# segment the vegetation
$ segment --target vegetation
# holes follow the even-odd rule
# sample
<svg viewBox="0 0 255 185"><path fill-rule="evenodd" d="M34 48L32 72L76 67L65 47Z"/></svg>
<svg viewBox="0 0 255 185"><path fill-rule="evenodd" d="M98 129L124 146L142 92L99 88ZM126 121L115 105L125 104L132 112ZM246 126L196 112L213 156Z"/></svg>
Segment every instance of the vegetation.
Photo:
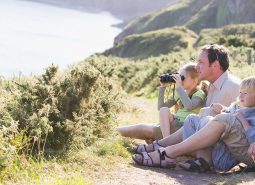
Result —
<svg viewBox="0 0 255 185"><path fill-rule="evenodd" d="M239 47L249 47L255 49L255 24L242 24L238 25L229 25L219 29L205 29L201 31L200 36L200 37L195 45L197 46L201 46L205 44L212 43L218 43L227 46L232 46L236 48Z"/></svg>
<svg viewBox="0 0 255 185"><path fill-rule="evenodd" d="M193 32L189 30L184 27L175 27L173 28L162 29L155 31L147 32L143 34L137 34L126 37L123 42L104 52L106 56L112 55L125 58L126 57L134 59L142 59L147 58L151 56L155 57L156 56L167 54L171 52L176 52L184 49L186 50L191 49L193 44L197 38L197 35Z"/></svg>
<svg viewBox="0 0 255 185"><path fill-rule="evenodd" d="M217 29L202 29L209 16L214 17L213 10L218 9L217 21L225 23L221 17L229 12L218 8L223 3L231 3L227 0L221 1L187 0L160 12L140 18L129 25L130 28L139 22L139 27L134 27L136 34L126 37L123 41L101 54L94 55L61 73L56 65L49 66L41 76L6 79L0 78L0 181L4 183L15 184L91 184L90 174L100 171L107 170L116 163L130 157L129 149L132 144L131 141L118 137L114 131L122 111L134 117L125 120L124 124L144 121L151 116L155 122L155 111L148 116L143 113L139 114L139 110L128 103L126 96L143 96L152 98L157 96L158 78L160 74L177 72L184 63L196 60L196 53L201 45L216 43L225 45L230 51L230 72L241 78L254 75L255 63L255 58L251 58L252 64L247 64L247 50L254 56L255 42L255 24L228 25ZM201 30L199 34L195 33L188 28ZM186 26L171 27L177 24L181 24ZM169 21L169 15L175 17ZM199 20L202 25L196 26ZM182 17L183 11L187 17ZM189 8L192 2L194 7ZM154 21L158 25L152 25ZM211 27L216 27L207 23ZM208 15L204 15L206 11Z"/></svg>
<svg viewBox="0 0 255 185"><path fill-rule="evenodd" d="M246 0L242 1L236 0L183 0L178 3L172 5L166 8L156 12L135 19L126 26L122 33L117 36L114 43L120 43L126 36L134 34L139 34L150 31L153 31L169 27L180 26L185 26L190 29L198 33L205 28L219 28L225 25L232 24L250 23L255 22L254 9L255 11L255 5L253 0Z"/></svg>
<svg viewBox="0 0 255 185"><path fill-rule="evenodd" d="M57 72L58 68L55 66L50 66L42 76L37 77L30 79L24 78L1 81L1 90L0 99L1 103L0 112L0 119L1 127L0 132L1 136L0 145L0 153L1 155L0 166L2 170L10 164L14 165L20 156L28 157L33 156L37 159L41 159L45 156L63 153L75 148L81 149L92 144L100 138L105 138L112 134L113 129L116 124L115 115L121 109L123 96L120 91L116 90L117 86L111 82L111 80L101 75L98 70L88 63L72 68L65 76L59 76Z"/></svg>

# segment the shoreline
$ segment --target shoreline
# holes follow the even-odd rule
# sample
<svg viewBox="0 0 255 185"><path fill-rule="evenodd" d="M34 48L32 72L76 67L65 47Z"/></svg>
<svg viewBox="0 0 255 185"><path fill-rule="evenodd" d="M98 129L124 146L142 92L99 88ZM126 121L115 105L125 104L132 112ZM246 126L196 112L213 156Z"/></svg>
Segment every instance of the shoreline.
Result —
<svg viewBox="0 0 255 185"><path fill-rule="evenodd" d="M51 0L20 0L23 1L35 3L46 4L54 6L61 8L71 9L81 11L83 12L96 14L101 13L107 12L108 13L114 17L121 20L122 21L124 21L122 17L120 16L115 15L112 13L106 10L102 10L98 9L96 10L92 8L86 8L85 6L79 5L74 5L73 3L69 3L65 1L56 2Z"/></svg>
<svg viewBox="0 0 255 185"><path fill-rule="evenodd" d="M123 28L127 25L129 21L124 19L120 16L115 15L108 11L100 10L94 10L91 8L85 8L84 6L80 5L80 6L68 3L69 2L63 1L54 2L51 0L20 0L22 1L34 3L38 3L48 5L55 6L55 7L68 9L80 11L85 13L98 14L103 13L107 13L114 18L118 19L122 22L120 22L116 24L111 25L111 27L114 27L123 30Z"/></svg>

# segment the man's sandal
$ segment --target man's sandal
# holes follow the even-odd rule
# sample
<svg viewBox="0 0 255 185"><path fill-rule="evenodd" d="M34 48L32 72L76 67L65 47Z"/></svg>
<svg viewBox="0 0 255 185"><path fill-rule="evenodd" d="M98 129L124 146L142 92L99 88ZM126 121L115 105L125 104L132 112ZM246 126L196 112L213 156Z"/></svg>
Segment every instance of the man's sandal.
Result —
<svg viewBox="0 0 255 185"><path fill-rule="evenodd" d="M211 171L210 165L209 165L207 161L206 161L202 158L197 158L193 160L189 160L183 163L179 163L178 166L185 170L189 171L198 172L204 172Z"/></svg>
<svg viewBox="0 0 255 185"><path fill-rule="evenodd" d="M149 153L157 150L162 147L158 142L158 140L153 141L150 145L149 143L149 145L141 144L136 147L135 152L136 154L140 154L144 152ZM147 147L148 146L149 146L152 145L152 150L148 150Z"/></svg>
<svg viewBox="0 0 255 185"><path fill-rule="evenodd" d="M168 156L167 155L164 148L161 148L157 150L157 151L159 155L159 163L156 163L152 158L149 153L145 152L143 152L139 154L134 154L132 157L132 158L136 163L136 164L144 166L154 167L169 168L174 168L176 166L176 162L175 159ZM141 159L136 158L139 156L141 156Z"/></svg>

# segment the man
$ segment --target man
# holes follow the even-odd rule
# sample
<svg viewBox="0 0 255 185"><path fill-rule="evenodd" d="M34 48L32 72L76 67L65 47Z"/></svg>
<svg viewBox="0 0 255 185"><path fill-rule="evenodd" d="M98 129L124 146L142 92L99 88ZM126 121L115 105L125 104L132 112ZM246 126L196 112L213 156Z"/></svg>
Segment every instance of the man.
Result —
<svg viewBox="0 0 255 185"><path fill-rule="evenodd" d="M225 106L229 106L233 102L234 102L239 94L239 88L240 80L230 75L227 71L229 67L229 59L227 49L219 45L215 44L213 45L207 45L201 48L198 58L197 68L199 75L200 80L206 80L210 82L208 89L208 93L205 104L207 108L202 109L203 116L205 116L211 113L209 107L214 103L219 103ZM196 116L188 116L184 122L184 126L169 136L158 141L155 141L151 144L146 146L144 145L139 145L137 148L137 152L140 153L145 151L149 152L163 146L164 147L176 144L181 142L192 135L197 131L201 129L208 122L209 117ZM198 155L204 155L203 153Z"/></svg>

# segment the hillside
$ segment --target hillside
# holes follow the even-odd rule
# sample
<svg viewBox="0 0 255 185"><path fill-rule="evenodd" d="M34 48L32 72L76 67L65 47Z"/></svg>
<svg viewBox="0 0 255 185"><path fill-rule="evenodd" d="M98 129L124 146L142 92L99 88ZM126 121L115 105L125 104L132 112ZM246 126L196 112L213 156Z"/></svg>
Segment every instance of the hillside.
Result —
<svg viewBox="0 0 255 185"><path fill-rule="evenodd" d="M112 55L125 58L140 59L148 58L152 56L158 56L162 54L167 54L173 52L179 51L182 49L186 49L191 48L194 43L198 37L195 33L183 27L176 27L172 28L168 28L155 31L147 32L143 34L137 34L131 35L125 38L123 42L104 52L106 56Z"/></svg>
<svg viewBox="0 0 255 185"><path fill-rule="evenodd" d="M168 27L172 27L178 25L185 26L190 29L198 33L205 28L219 28L225 25L231 24L250 23L255 22L255 5L254 0L182 0L181 2L171 5L168 7L159 11L135 19L129 24L124 28L123 32L118 35L115 39L115 43L119 43L127 36L133 34L141 33L149 31L156 30Z"/></svg>
<svg viewBox="0 0 255 185"><path fill-rule="evenodd" d="M194 47L205 45L205 44L216 43L222 44L226 46L240 47L241 46L246 47L250 47L254 49L255 49L255 24L240 24L238 25L229 25L222 27L224 28L212 29L205 29L200 32L199 37L199 38L195 44Z"/></svg>
<svg viewBox="0 0 255 185"><path fill-rule="evenodd" d="M215 29L203 29L198 35L192 31L184 27L175 27L162 29L154 31L147 32L139 34L135 34L127 36L124 40L110 49L106 50L103 54L107 56L111 55L123 58L140 59L148 58L153 56L155 57L157 56L174 52L184 49L187 51L192 48L196 48L206 44L211 44L216 43L221 44L226 46L241 47L246 47L255 48L255 24L236 24L234 25L227 25L221 28Z"/></svg>

